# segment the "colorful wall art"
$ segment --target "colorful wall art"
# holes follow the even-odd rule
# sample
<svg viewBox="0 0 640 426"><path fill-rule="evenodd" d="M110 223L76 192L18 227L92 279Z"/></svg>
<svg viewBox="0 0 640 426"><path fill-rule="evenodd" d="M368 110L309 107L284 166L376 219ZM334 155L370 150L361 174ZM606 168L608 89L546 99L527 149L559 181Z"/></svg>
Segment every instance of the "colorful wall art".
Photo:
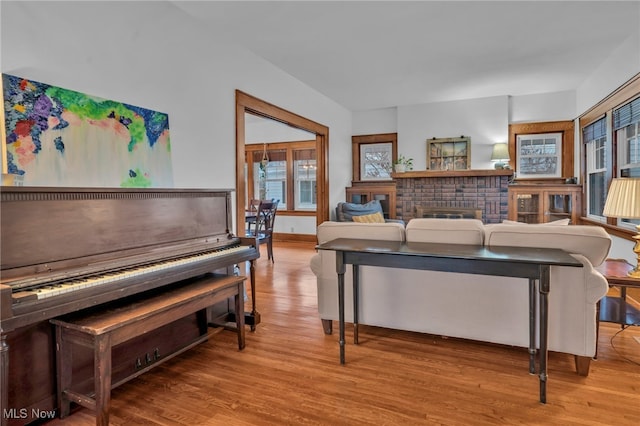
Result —
<svg viewBox="0 0 640 426"><path fill-rule="evenodd" d="M135 187L173 187L168 114L100 98L3 73L3 87L6 139L4 144L7 173L23 176L23 185L40 186Z"/></svg>

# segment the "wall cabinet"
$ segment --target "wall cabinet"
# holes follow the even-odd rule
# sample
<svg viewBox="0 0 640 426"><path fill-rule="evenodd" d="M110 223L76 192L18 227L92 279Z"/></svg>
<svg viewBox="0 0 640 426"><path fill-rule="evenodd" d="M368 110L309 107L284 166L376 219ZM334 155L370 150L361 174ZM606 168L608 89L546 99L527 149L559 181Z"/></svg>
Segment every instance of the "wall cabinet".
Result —
<svg viewBox="0 0 640 426"><path fill-rule="evenodd" d="M508 189L509 196L508 207L508 216L509 220L527 223L544 223L564 219L569 219L571 224L577 224L582 210L582 186L571 184L552 185L538 184L511 184Z"/></svg>
<svg viewBox="0 0 640 426"><path fill-rule="evenodd" d="M346 187L346 201L351 203L364 204L373 200L379 200L382 206L383 214L386 219L395 219L396 215L396 186L394 181L365 181L353 181L351 187Z"/></svg>

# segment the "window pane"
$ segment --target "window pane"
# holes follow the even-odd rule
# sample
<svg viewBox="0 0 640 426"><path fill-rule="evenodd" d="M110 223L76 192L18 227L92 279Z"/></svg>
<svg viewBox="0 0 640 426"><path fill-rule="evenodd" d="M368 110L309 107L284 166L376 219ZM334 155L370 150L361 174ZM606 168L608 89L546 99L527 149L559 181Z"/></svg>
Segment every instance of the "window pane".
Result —
<svg viewBox="0 0 640 426"><path fill-rule="evenodd" d="M286 209L286 161L269 161L264 169L260 163L254 163L254 174L255 178L254 185L256 198L263 199L275 199L279 200L278 209Z"/></svg>
<svg viewBox="0 0 640 426"><path fill-rule="evenodd" d="M302 158L294 162L295 180L295 210L315 210L316 206L316 170L315 149L311 160L310 156L299 155L295 158Z"/></svg>
<svg viewBox="0 0 640 426"><path fill-rule="evenodd" d="M607 191L606 176L606 172L590 173L589 175L588 186L588 197L589 195L588 210L589 215L602 216L605 200L605 195Z"/></svg>

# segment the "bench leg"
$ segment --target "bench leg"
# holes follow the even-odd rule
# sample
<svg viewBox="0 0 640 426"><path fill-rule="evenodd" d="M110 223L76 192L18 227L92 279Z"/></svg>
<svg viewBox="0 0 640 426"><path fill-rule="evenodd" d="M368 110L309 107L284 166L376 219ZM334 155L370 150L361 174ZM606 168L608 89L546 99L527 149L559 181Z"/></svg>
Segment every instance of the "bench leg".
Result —
<svg viewBox="0 0 640 426"><path fill-rule="evenodd" d="M244 285L241 280L238 284L238 290L235 296L235 312L236 324L238 339L239 350L243 350L245 346L244 312Z"/></svg>
<svg viewBox="0 0 640 426"><path fill-rule="evenodd" d="M96 426L109 426L109 411L111 387L111 335L107 333L96 337L94 347L94 379L96 411Z"/></svg>
<svg viewBox="0 0 640 426"><path fill-rule="evenodd" d="M63 342L63 331L61 327L57 326L55 328L56 340L56 349L57 353L56 362L57 366L56 370L57 374L57 396L60 409L59 416L61 419L67 417L70 413L71 400L67 396L66 391L70 388L72 381L72 354L71 347Z"/></svg>

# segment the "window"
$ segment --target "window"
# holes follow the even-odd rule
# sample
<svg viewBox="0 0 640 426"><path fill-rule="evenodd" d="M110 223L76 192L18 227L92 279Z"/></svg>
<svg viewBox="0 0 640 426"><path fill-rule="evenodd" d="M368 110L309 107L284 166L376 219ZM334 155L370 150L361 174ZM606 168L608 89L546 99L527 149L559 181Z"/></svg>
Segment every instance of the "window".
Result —
<svg viewBox="0 0 640 426"><path fill-rule="evenodd" d="M586 218L615 226L607 229L614 235L624 238L630 238L634 233L636 224L640 224L639 219L604 217L602 213L608 190L613 178L622 177L640 177L640 73L639 73L581 116L579 120L582 131L583 163L584 165L582 179L584 183Z"/></svg>
<svg viewBox="0 0 640 426"><path fill-rule="evenodd" d="M315 149L298 149L293 151L294 159L294 171L295 169L294 179L296 184L295 197L295 210L316 210L316 168Z"/></svg>
<svg viewBox="0 0 640 426"><path fill-rule="evenodd" d="M316 141L311 141L245 145L245 150L247 162L247 199L279 199L278 210L315 212L317 207L316 162Z"/></svg>
<svg viewBox="0 0 640 426"><path fill-rule="evenodd" d="M254 170L254 192L257 196L252 198L265 199L274 199L279 200L278 208L287 209L286 188L286 150L274 150L268 152L268 162L262 162L262 153L260 153L260 159L254 162L253 166Z"/></svg>
<svg viewBox="0 0 640 426"><path fill-rule="evenodd" d="M606 117L601 118L583 129L583 142L585 143L586 157L586 192L588 195L586 208L588 217L603 221L607 220L602 215L607 193L609 177L607 171L607 154Z"/></svg>
<svg viewBox="0 0 640 426"><path fill-rule="evenodd" d="M613 128L615 132L615 139L617 146L617 161L618 167L617 172L619 177L640 177L640 97L632 101L613 111ZM619 226L634 229L636 225L640 225L640 219L635 219L621 218Z"/></svg>
<svg viewBox="0 0 640 426"><path fill-rule="evenodd" d="M517 142L518 178L541 178L562 177L562 133L549 133L547 134L517 135Z"/></svg>

